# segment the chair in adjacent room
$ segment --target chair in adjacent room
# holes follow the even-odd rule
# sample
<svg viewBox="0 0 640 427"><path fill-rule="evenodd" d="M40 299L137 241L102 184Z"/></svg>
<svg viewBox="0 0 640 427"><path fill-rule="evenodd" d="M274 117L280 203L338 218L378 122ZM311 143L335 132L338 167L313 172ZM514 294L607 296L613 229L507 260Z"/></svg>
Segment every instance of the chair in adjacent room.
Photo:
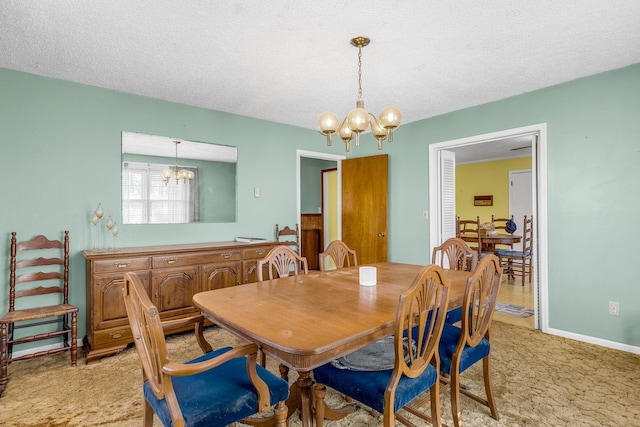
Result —
<svg viewBox="0 0 640 427"><path fill-rule="evenodd" d="M463 241L473 243L473 246L469 246L477 252L479 259L482 255L481 223L478 215L475 220L462 220L457 216L456 223L456 237L461 238Z"/></svg>
<svg viewBox="0 0 640 427"><path fill-rule="evenodd" d="M356 400L382 414L385 427L392 427L396 419L406 425L412 425L403 414L397 412L403 409L436 426L441 426L438 342L444 325L448 302L449 282L445 279L443 269L436 265L428 265L422 269L409 289L400 296L396 314L394 334L386 351L377 343L371 344L376 347L375 352L368 352L366 348L355 352L350 355L314 369L314 377L317 383L313 390L316 402L316 425L321 427L324 390L328 386ZM431 409L431 418L416 408L416 398L428 390ZM369 358L360 364L354 362L364 359L356 354L364 355L374 353L373 359ZM417 405L422 405L426 399L422 399ZM379 366L371 366L374 361ZM340 363L343 358L346 362Z"/></svg>
<svg viewBox="0 0 640 427"><path fill-rule="evenodd" d="M506 233L511 234L514 232L509 230L509 224L512 223L514 218L513 215L509 218L497 218L492 214L491 222L493 225L495 230L499 233ZM503 245L513 249L513 244L509 245Z"/></svg>
<svg viewBox="0 0 640 427"><path fill-rule="evenodd" d="M8 311L0 320L0 397L6 387L8 380L8 365L13 362L70 350L71 366L77 366L77 307L69 303L69 231L64 231L64 240L51 240L41 234L31 240L18 243L16 232L12 232L10 246ZM60 344L46 350L32 352L19 356L13 354L14 346L38 340L61 340Z"/></svg>
<svg viewBox="0 0 640 427"><path fill-rule="evenodd" d="M522 235L522 250L512 250L500 249L496 250L501 265L508 276L509 280L515 280L516 275L520 275L522 287L525 283L525 276L528 276L528 281L530 285L532 281L533 265L532 267L533 255L533 216L530 217L524 216Z"/></svg>
<svg viewBox="0 0 640 427"><path fill-rule="evenodd" d="M275 240L280 243L286 245L290 246L299 255L301 255L300 238L299 224L295 224L295 230L287 226L281 229L277 223L275 226Z"/></svg>
<svg viewBox="0 0 640 427"><path fill-rule="evenodd" d="M319 254L319 262L320 270L323 271L327 270L327 263L331 260L336 269L352 266L357 266L358 264L356 252L348 247L345 243L340 240L333 240L327 247L325 251Z"/></svg>
<svg viewBox="0 0 640 427"><path fill-rule="evenodd" d="M433 248L431 263L446 268L456 270L471 271L475 271L478 261L478 254L476 250L469 247L466 242L459 238L450 238L437 247ZM461 320L462 314L462 310L460 306L449 311L446 320L447 323L455 323Z"/></svg>
<svg viewBox="0 0 640 427"><path fill-rule="evenodd" d="M266 271L269 280L277 278L301 274L308 274L308 264L306 258L299 255L290 247L283 245L278 245L271 249L265 257L257 261L257 277L259 282L266 280L264 277Z"/></svg>
<svg viewBox="0 0 640 427"><path fill-rule="evenodd" d="M144 418L143 425L149 427L153 426L153 413L159 418L164 426L181 426L230 425L258 413L267 411L275 404L274 415L277 427L286 426L287 409L284 403L289 394L289 384L256 364L258 347L254 344L247 344L213 350L202 335L203 316L195 324L197 341L205 354L184 363L171 360L167 350L163 329L193 322L190 318L162 322L158 310L152 303L142 283L135 273L125 273L122 291L130 327L143 370Z"/></svg>
<svg viewBox="0 0 640 427"><path fill-rule="evenodd" d="M450 387L451 407L455 427L462 426L460 396L462 394L488 407L493 418L499 419L492 387L491 372L491 326L503 273L497 257L490 254L481 259L474 274L468 280L462 305L463 309L460 326L445 324L440 341L439 350L441 375L442 381ZM461 374L480 360L483 364L483 376L486 398L473 394L460 384Z"/></svg>

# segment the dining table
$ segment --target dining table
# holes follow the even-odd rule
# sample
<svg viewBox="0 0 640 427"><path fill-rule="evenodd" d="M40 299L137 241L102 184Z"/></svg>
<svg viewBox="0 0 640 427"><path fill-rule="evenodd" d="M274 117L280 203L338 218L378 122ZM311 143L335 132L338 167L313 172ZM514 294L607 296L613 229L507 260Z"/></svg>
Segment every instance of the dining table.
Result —
<svg viewBox="0 0 640 427"><path fill-rule="evenodd" d="M330 419L339 419L356 410L352 405L338 410L327 407L315 408L312 369L362 348L394 333L395 320L400 294L408 289L424 266L391 262L367 264L376 269L376 283L373 287L360 285L359 266L323 271L309 271L309 273L202 292L193 295L193 303L210 321L245 340L255 343L264 353L280 363L282 377L288 380L288 369L297 371L298 377L292 385L287 405L290 416L299 409L303 427L313 427L314 416ZM470 272L444 269L445 277L449 284L449 310L461 306Z"/></svg>
<svg viewBox="0 0 640 427"><path fill-rule="evenodd" d="M511 246L515 243L519 243L522 239L523 236L505 233L500 233L492 235L486 235L482 234L480 237L482 248L482 252L494 253L496 249L496 245L506 245ZM460 233L460 238L466 242L475 243L479 242L477 233L469 234Z"/></svg>

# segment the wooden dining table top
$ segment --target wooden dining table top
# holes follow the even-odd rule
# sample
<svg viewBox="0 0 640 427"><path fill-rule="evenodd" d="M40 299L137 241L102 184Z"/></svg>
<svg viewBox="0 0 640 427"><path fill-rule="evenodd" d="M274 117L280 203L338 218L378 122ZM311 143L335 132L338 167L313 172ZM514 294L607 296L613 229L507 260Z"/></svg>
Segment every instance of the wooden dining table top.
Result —
<svg viewBox="0 0 640 427"><path fill-rule="evenodd" d="M511 244L520 242L522 240L522 236L518 235L514 235L505 233L499 233L496 235L481 235L481 239L483 243L490 244ZM477 242L478 240L477 234L461 234L460 236L464 241L471 242Z"/></svg>
<svg viewBox="0 0 640 427"><path fill-rule="evenodd" d="M197 293L193 298L194 305L212 322L251 342L256 343L265 353L294 370L307 371L364 347L382 338L393 334L396 313L400 294L408 289L423 266L408 264L386 262L369 264L377 269L377 286L360 286L359 281L359 266L327 271L314 271L304 274ZM445 269L445 278L450 281L449 296L449 310L461 306L467 280L472 273Z"/></svg>

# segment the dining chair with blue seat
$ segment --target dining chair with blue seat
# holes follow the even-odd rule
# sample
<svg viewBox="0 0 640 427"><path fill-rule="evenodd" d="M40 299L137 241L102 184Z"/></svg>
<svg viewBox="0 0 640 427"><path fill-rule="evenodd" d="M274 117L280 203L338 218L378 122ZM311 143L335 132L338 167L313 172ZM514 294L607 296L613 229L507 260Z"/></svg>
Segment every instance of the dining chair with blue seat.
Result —
<svg viewBox="0 0 640 427"><path fill-rule="evenodd" d="M454 270L475 271L478 261L478 252L467 245L465 241L460 238L449 238L439 246L435 247L432 252L432 256L431 263ZM446 323L455 323L461 320L462 314L462 308L458 307L449 311L446 319Z"/></svg>
<svg viewBox="0 0 640 427"><path fill-rule="evenodd" d="M528 275L529 285L532 281L533 267L533 216L529 217L525 215L524 218L522 234L522 250L516 250L500 249L496 250L501 265L507 274L509 279L515 281L516 273L521 277L521 283L523 287L525 283L525 276Z"/></svg>
<svg viewBox="0 0 640 427"><path fill-rule="evenodd" d="M428 265L422 269L409 289L400 296L395 321L395 332L391 341L392 366L381 369L350 365L346 367L339 359L314 369L314 376L317 386L327 386L356 400L383 415L384 427L392 427L396 419L406 425L412 425L407 418L396 412L403 408L435 426L441 426L439 379L439 365L438 344L445 319L449 295L449 283L445 277L443 269L436 265ZM411 402L428 390L430 391L431 417L411 406ZM317 416L316 423L319 427L323 425L322 416Z"/></svg>
<svg viewBox="0 0 640 427"><path fill-rule="evenodd" d="M493 418L499 419L492 387L491 374L491 326L503 273L497 257L493 255L487 255L479 263L476 270L468 280L463 301L462 319L460 325L445 324L440 341L439 350L440 360L441 378L450 387L451 407L455 427L462 425L461 416L460 395L462 394L488 407ZM486 398L474 394L460 385L461 374L481 360L483 364L483 376Z"/></svg>
<svg viewBox="0 0 640 427"><path fill-rule="evenodd" d="M133 273L125 273L122 291L128 318L137 351L141 361L143 376L144 413L143 426L152 427L154 412L164 426L226 426L248 418L257 413L268 411L274 405L275 426L286 427L287 409L285 402L289 395L289 386L286 382L256 364L258 348L254 343L222 348L213 351L202 335L203 315L194 321L197 341L205 354L184 363L169 360L163 329L167 327L174 327L190 320L186 319L162 322L157 308L153 305L140 279Z"/></svg>

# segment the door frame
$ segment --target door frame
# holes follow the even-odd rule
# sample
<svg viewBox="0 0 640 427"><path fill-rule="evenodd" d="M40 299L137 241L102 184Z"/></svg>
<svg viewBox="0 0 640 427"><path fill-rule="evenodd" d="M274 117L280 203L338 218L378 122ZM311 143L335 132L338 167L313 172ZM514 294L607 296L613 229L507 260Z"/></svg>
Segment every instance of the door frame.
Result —
<svg viewBox="0 0 640 427"><path fill-rule="evenodd" d="M429 207L431 216L430 229L430 250L440 244L441 237L442 221L438 196L440 192L440 168L438 163L439 151L453 148L520 136L533 135L538 136L532 140L532 177L533 211L536 216L536 229L534 267L533 281L534 293L535 328L547 333L549 328L548 309L548 241L547 174L547 123L541 123L528 126L435 143L429 145Z"/></svg>
<svg viewBox="0 0 640 427"><path fill-rule="evenodd" d="M309 158L332 161L336 161L337 175L337 180L339 184L342 179L342 168L341 161L347 158L346 156L298 149L296 152L296 193L297 219L297 223L301 225L301 158ZM342 211L342 190L341 185L337 185L337 202L338 226L337 234L341 239L342 233L341 227Z"/></svg>

